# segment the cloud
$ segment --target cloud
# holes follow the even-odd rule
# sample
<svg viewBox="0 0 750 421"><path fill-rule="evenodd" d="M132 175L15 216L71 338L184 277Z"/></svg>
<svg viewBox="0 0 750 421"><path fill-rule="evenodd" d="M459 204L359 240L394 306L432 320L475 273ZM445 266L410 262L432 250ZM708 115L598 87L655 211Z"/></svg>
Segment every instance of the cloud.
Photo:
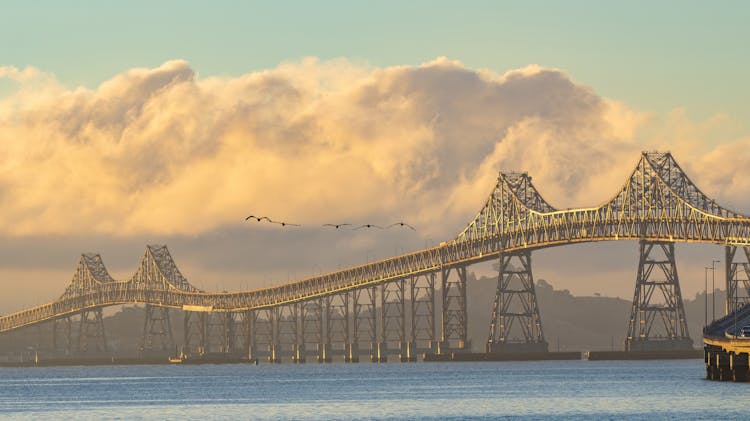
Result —
<svg viewBox="0 0 750 421"><path fill-rule="evenodd" d="M562 71L532 66L499 75L442 58L417 66L372 68L341 60L325 62L312 58L236 77L199 77L186 61L169 61L154 69L130 69L92 89L69 89L44 75L44 84L34 83L41 71L3 68L3 74L16 79L22 88L0 101L0 230L5 235L84 234L196 234L238 221L248 212L258 212L305 224L385 218L407 219L428 228L434 236L457 232L485 198L499 170L521 169L530 171L552 201L568 204L589 198L590 180L613 171L613 155L638 150L630 139L644 116L573 81Z"/></svg>
<svg viewBox="0 0 750 421"><path fill-rule="evenodd" d="M460 232L479 209L495 182L498 171L527 170L543 195L558 208L591 206L608 199L620 186L644 149L670 149L702 190L739 211L750 207L747 167L750 139L736 135L731 117L720 115L694 122L681 107L662 117L601 96L561 70L530 66L500 74L442 58L416 66L371 67L344 60L323 61L309 58L234 77L201 77L186 61L174 60L155 68L129 69L93 89L63 86L50 74L34 68L0 67L0 78L13 82L12 94L0 98L0 270L21 281L34 276L15 274L39 270L52 299L68 280L80 252L100 252L117 277L128 277L147 243L168 243L184 273L201 287L223 289L260 286L345 267L438 243ZM540 252L539 273L556 284L581 292L593 288L573 273L593 262L614 261L623 266L620 250L634 250L632 244L609 245L609 251L587 253L581 264L570 264L577 252ZM418 227L418 231L325 231L318 226L328 222L389 223L402 220ZM293 231L242 223L247 213L259 213L306 225ZM9 299L18 307L27 296L18 283L10 287ZM617 282L632 285L632 277Z"/></svg>

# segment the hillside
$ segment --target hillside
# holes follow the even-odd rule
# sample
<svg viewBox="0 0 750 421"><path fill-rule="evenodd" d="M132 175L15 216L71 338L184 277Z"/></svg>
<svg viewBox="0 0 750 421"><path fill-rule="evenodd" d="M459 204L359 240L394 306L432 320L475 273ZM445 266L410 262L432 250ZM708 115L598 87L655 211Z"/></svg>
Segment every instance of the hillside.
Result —
<svg viewBox="0 0 750 421"><path fill-rule="evenodd" d="M537 296L539 304L544 333L551 350L562 350L622 350L631 310L631 302L620 298L600 296L572 296L568 290L557 290L547 281L540 279L536 285ZM482 351L488 335L489 320L496 287L496 279L470 277L468 286L469 334L474 351ZM702 330L704 322L704 306L705 294L689 299L684 299L689 330L696 347L701 346ZM716 290L716 313L718 318L724 314L725 292ZM708 298L709 320L711 317L711 294Z"/></svg>

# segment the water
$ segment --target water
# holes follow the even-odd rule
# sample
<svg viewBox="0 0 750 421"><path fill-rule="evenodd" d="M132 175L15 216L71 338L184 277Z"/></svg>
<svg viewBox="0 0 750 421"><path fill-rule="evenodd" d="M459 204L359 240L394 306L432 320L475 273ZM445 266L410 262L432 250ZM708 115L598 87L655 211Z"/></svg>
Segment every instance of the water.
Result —
<svg viewBox="0 0 750 421"><path fill-rule="evenodd" d="M27 419L241 419L253 418L296 419L310 418L323 419L419 419L527 417L533 419L684 419L749 418L750 412L747 397L750 393L750 383L740 384L705 381L702 360L628 361L604 362L572 361L476 363L451 363L290 365L112 366L32 368L0 368L0 417Z"/></svg>

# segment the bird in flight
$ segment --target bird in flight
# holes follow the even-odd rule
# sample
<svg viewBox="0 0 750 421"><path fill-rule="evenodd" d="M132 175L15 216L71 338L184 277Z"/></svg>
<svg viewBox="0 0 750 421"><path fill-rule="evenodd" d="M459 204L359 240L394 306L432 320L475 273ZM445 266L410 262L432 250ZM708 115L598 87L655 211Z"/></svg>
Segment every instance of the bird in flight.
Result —
<svg viewBox="0 0 750 421"><path fill-rule="evenodd" d="M271 223L278 224L282 226L282 227L289 226L293 226L298 227L302 225L298 224L297 224L280 221L274 221L269 219L268 221Z"/></svg>
<svg viewBox="0 0 750 421"><path fill-rule="evenodd" d="M383 229L383 227L377 225L371 224L365 224L352 229L355 230L356 230L364 228L372 228Z"/></svg>
<svg viewBox="0 0 750 421"><path fill-rule="evenodd" d="M349 226L353 224L345 223L341 223L343 224L324 224L321 226L335 227L333 228L340 229L338 228L345 226Z"/></svg>
<svg viewBox="0 0 750 421"><path fill-rule="evenodd" d="M388 229L395 226L399 226L406 227L412 230L416 231L416 229L412 226L403 222L396 222L398 223L394 223L386 227Z"/></svg>
<svg viewBox="0 0 750 421"><path fill-rule="evenodd" d="M251 215L247 217L246 216L245 221L247 221L250 219L254 219L258 222L263 221L261 220L266 220L270 222L272 221L267 217L263 216L264 217L253 216L255 215Z"/></svg>

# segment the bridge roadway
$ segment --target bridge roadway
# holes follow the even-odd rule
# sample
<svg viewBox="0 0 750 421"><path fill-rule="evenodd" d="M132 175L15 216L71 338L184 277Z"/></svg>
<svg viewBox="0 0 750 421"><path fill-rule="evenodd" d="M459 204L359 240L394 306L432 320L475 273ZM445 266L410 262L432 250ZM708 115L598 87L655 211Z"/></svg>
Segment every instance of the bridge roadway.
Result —
<svg viewBox="0 0 750 421"><path fill-rule="evenodd" d="M750 352L750 338L740 335L741 328L750 324L750 304L746 304L737 308L724 317L714 321L704 328L704 353L708 380L720 380L747 381L749 372L748 359Z"/></svg>
<svg viewBox="0 0 750 421"><path fill-rule="evenodd" d="M111 305L144 303L156 306L211 312L230 312L268 308L311 299L444 270L496 259L502 254L562 245L601 241L641 240L679 242L698 242L737 246L750 246L750 219L721 207L695 187L669 153L644 152L632 174L613 198L598 207L562 210L555 209L540 196L526 173L502 173L485 205L472 222L454 239L434 247L266 289L238 292L205 292L191 286L181 274L164 247L149 246L136 274L130 280L116 281L109 276L98 255L84 255L74 277L65 294L53 302L0 317L0 333L29 325Z"/></svg>

